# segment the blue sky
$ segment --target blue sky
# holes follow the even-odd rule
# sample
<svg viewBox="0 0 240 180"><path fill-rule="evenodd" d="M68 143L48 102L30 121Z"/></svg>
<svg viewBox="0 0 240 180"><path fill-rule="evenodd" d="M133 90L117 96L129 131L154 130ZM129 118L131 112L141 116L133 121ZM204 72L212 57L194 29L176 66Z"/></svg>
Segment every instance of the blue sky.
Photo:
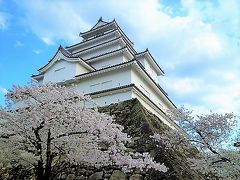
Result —
<svg viewBox="0 0 240 180"><path fill-rule="evenodd" d="M88 30L94 25L101 15L105 21L110 21L115 18L120 26L134 43L136 51L141 51L148 48L159 64L165 71L165 76L159 79L160 84L167 92L176 105L184 105L198 112L207 112L211 110L219 112L234 112L239 114L240 110L240 0L150 0L123 0L119 1L105 0L65 0L54 0L50 1L44 0L14 0L0 0L0 104L4 105L4 93L15 84L25 85L30 81L30 76L37 73L37 69L46 64L53 56L59 45L67 46L80 41L79 33Z"/></svg>

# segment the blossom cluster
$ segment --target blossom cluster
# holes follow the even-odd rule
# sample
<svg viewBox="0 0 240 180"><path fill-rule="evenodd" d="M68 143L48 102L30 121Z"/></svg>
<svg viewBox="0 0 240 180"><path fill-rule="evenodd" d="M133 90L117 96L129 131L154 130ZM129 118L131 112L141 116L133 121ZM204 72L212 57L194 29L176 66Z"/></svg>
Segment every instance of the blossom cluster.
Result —
<svg viewBox="0 0 240 180"><path fill-rule="evenodd" d="M155 162L148 153L138 154L140 153L129 153L124 143L130 142L131 138L127 134L122 132L124 127L114 122L112 117L103 113L99 113L96 108L87 108L85 103L92 100L88 97L78 94L66 87L50 83L39 86L23 87L15 86L7 95L8 102L5 109L0 109L0 119L4 120L0 127L0 138L8 138L6 147L8 151L18 150L30 154L27 161L33 164L48 165L52 166L63 159L76 163L85 163L85 164L98 167L112 165L119 165L123 170L128 171L134 168L138 168L141 170L147 170L151 168L164 172L168 171L165 165ZM1 154L7 151L0 150Z"/></svg>

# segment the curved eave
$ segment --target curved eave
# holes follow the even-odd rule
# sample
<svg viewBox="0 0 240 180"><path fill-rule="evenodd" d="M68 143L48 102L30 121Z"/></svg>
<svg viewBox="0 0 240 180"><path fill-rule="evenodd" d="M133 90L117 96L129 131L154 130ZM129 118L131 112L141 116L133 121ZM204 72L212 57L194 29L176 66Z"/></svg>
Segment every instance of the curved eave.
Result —
<svg viewBox="0 0 240 180"><path fill-rule="evenodd" d="M34 80L38 81L44 78L44 75L43 74L39 74L37 75L33 75L32 74L31 79Z"/></svg>
<svg viewBox="0 0 240 180"><path fill-rule="evenodd" d="M111 71L113 70L122 68L130 65L134 63L134 60L126 62L119 64L115 65L100 69L99 69L95 71L82 74L75 76L75 77L74 81L80 79L93 76L99 74L100 74ZM69 81L71 81L70 79Z"/></svg>
<svg viewBox="0 0 240 180"><path fill-rule="evenodd" d="M58 49L51 60L45 65L42 67L38 69L38 71L43 72L44 72L44 69L48 67L54 60L58 54L60 52L64 57L69 58L71 57L71 54L60 45Z"/></svg>
<svg viewBox="0 0 240 180"><path fill-rule="evenodd" d="M87 62L93 62L98 60L101 59L109 57L122 53L124 53L130 57L131 60L134 56L134 54L127 48L129 47L123 47L123 48L109 52L108 52L104 54L98 55L85 60Z"/></svg>
<svg viewBox="0 0 240 180"><path fill-rule="evenodd" d="M117 37L117 38L101 43L94 46L89 47L76 52L71 55L76 56L83 53L87 53L87 52L91 51L107 46L111 45L117 42L119 42L119 41L121 37Z"/></svg>
<svg viewBox="0 0 240 180"><path fill-rule="evenodd" d="M43 74L39 74L37 75L32 75L31 77L31 81L34 82L38 83L42 81L43 81L44 77L44 75Z"/></svg>

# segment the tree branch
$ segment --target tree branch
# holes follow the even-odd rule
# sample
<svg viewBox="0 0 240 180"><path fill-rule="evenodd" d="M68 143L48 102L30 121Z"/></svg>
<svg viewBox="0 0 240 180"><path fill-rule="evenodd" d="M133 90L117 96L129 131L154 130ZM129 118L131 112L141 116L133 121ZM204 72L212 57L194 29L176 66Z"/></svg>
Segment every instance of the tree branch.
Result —
<svg viewBox="0 0 240 180"><path fill-rule="evenodd" d="M51 138L51 140L53 140L63 137L74 135L82 134L86 134L87 132L88 131L84 131L82 132L73 132L61 134L55 137Z"/></svg>
<svg viewBox="0 0 240 180"><path fill-rule="evenodd" d="M200 131L196 130L196 133L201 137L204 142L203 144L207 145L207 147L212 153L220 155L217 151L212 148L210 144L205 141L205 138Z"/></svg>
<svg viewBox="0 0 240 180"><path fill-rule="evenodd" d="M4 134L0 136L0 138L7 139L8 139L12 136L17 135L15 134Z"/></svg>
<svg viewBox="0 0 240 180"><path fill-rule="evenodd" d="M231 160L227 158L223 157L221 158L220 159L220 160L212 162L212 166L213 165L220 162L227 162L231 163Z"/></svg>

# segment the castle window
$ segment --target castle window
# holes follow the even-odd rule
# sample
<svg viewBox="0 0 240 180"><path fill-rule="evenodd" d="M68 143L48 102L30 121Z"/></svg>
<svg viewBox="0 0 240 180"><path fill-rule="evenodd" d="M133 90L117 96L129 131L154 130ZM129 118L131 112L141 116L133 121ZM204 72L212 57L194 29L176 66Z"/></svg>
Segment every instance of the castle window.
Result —
<svg viewBox="0 0 240 180"><path fill-rule="evenodd" d="M64 67L61 68L57 69L54 71L56 72L60 71L66 68Z"/></svg>
<svg viewBox="0 0 240 180"><path fill-rule="evenodd" d="M100 90L100 83L95 83L97 84L91 84L90 86L90 90L91 92Z"/></svg>
<svg viewBox="0 0 240 180"><path fill-rule="evenodd" d="M107 80L109 81L105 81L101 83L101 87L102 89L111 88L112 86L112 80Z"/></svg>
<svg viewBox="0 0 240 180"><path fill-rule="evenodd" d="M158 103L161 108L163 108L163 105L160 103Z"/></svg>
<svg viewBox="0 0 240 180"><path fill-rule="evenodd" d="M106 65L102 65L102 68L105 68L110 66L112 64L108 64Z"/></svg>

